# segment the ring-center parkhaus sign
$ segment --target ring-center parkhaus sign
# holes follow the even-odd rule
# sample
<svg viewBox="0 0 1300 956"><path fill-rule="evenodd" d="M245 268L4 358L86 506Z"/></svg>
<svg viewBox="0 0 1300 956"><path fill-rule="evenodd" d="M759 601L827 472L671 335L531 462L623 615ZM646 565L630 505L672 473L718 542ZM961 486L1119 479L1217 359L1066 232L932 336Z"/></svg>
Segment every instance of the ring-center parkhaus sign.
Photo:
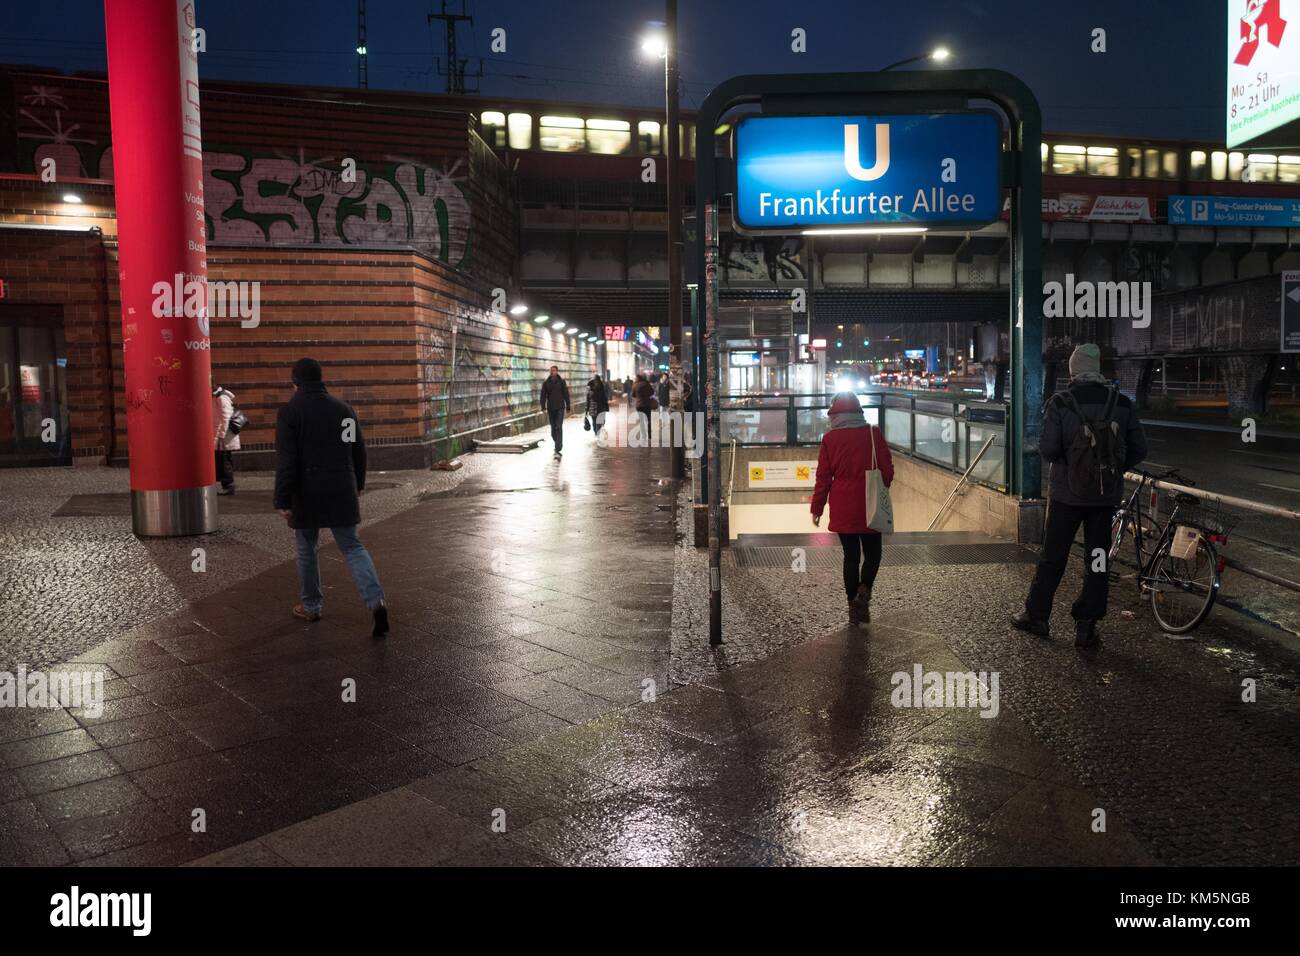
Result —
<svg viewBox="0 0 1300 956"><path fill-rule="evenodd" d="M735 133L736 181L735 222L743 230L751 232L849 229L855 227L976 228L998 220L1002 206L1000 174L1002 134L999 118L991 112L971 112L865 116L750 116L741 121Z"/></svg>

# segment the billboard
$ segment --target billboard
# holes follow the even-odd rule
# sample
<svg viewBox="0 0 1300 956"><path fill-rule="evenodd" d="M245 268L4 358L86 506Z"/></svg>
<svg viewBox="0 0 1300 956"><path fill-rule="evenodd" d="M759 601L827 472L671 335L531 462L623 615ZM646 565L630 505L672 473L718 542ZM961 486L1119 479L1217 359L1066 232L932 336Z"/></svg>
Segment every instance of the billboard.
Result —
<svg viewBox="0 0 1300 956"><path fill-rule="evenodd" d="M1294 22L1300 15L1300 0L1227 0L1226 144L1229 149L1248 143L1286 145L1300 139L1300 23Z"/></svg>
<svg viewBox="0 0 1300 956"><path fill-rule="evenodd" d="M736 227L747 230L798 231L813 227L910 226L978 227L997 220L1001 206L1001 125L996 115L988 112L862 116L750 116L740 122L736 132Z"/></svg>
<svg viewBox="0 0 1300 956"><path fill-rule="evenodd" d="M1300 199L1285 197L1243 197L1171 195L1168 202L1167 220L1170 225L1198 225L1255 227L1300 228Z"/></svg>
<svg viewBox="0 0 1300 956"><path fill-rule="evenodd" d="M1142 194L1116 195L1103 195L1081 192L1044 192L1041 202L1041 216L1044 221L1086 221L1133 222L1150 223L1154 221L1154 196ZM1004 200L1001 218L1007 221L1010 217L1010 196Z"/></svg>

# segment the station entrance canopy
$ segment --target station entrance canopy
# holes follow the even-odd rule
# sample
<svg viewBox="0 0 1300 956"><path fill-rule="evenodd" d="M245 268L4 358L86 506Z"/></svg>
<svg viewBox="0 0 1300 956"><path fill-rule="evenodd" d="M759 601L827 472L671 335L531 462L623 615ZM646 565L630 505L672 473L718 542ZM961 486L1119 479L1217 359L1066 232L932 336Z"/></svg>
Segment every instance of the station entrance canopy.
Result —
<svg viewBox="0 0 1300 956"><path fill-rule="evenodd" d="M1006 317L1011 329L1012 387L1008 441L1011 493L1024 497L1039 497L1041 479L1038 452L1038 409L1041 402L1041 116L1035 97L1019 79L1001 71L940 71L934 72L739 76L723 83L709 95L699 112L697 130L697 273L701 278L701 307L695 310L695 380L704 386L708 422L701 490L708 504L711 644L721 643L721 516L719 460L719 209L722 196L731 195L735 230L763 235L824 235L977 229L1001 217L1004 189L1010 191L1011 287ZM731 149L718 149L718 134L732 135Z"/></svg>

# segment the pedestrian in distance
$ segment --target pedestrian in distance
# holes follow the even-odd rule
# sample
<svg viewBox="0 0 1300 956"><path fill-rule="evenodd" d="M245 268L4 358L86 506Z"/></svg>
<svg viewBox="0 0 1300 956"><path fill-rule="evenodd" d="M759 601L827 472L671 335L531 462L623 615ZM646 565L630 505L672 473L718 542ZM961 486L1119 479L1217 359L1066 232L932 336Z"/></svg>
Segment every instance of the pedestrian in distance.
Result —
<svg viewBox="0 0 1300 956"><path fill-rule="evenodd" d="M237 427L232 431L231 424L236 414L233 394L222 386L214 384L212 394L212 417L214 429L214 447L216 476L221 486L220 495L235 495L234 465L232 451L240 449L240 440Z"/></svg>
<svg viewBox="0 0 1300 956"><path fill-rule="evenodd" d="M588 383L585 418L589 421L588 429L594 431L594 436L598 438L604 422L604 417L609 411L609 399L606 385L597 372Z"/></svg>
<svg viewBox="0 0 1300 956"><path fill-rule="evenodd" d="M1082 590L1071 611L1076 624L1076 647L1094 647L1099 641L1097 625L1107 611L1109 575L1105 563L1109 551L1112 521L1123 497L1125 472L1146 458L1147 442L1134 404L1100 374L1101 352L1095 343L1076 347L1069 360L1070 381L1067 389L1045 402L1039 447L1042 459L1050 464L1049 491L1042 552L1023 610L1011 619L1015 628L1044 637L1050 635L1049 622L1055 594L1066 569L1076 534L1082 524L1084 536L1084 580ZM1100 548L1103 566L1098 568L1095 556Z"/></svg>
<svg viewBox="0 0 1300 956"><path fill-rule="evenodd" d="M630 376L623 381L623 389L624 403L626 407L631 407L631 399L634 383Z"/></svg>
<svg viewBox="0 0 1300 956"><path fill-rule="evenodd" d="M891 454L882 430L867 423L858 397L853 392L841 392L835 395L829 409L830 429L822 439L811 506L813 524L818 527L828 500L831 511L829 530L838 534L843 550L843 579L848 605L850 625L869 624L872 594L882 557L882 534L867 525L867 472L878 469L886 489L892 484L893 470Z"/></svg>
<svg viewBox="0 0 1300 956"><path fill-rule="evenodd" d="M571 407L570 395L566 383L559 374L558 366L550 366L549 374L541 386L540 399L541 408L548 415L554 447L554 460L560 460L562 456L563 438L563 422Z"/></svg>
<svg viewBox="0 0 1300 956"><path fill-rule="evenodd" d="M326 391L320 364L306 357L293 365L292 380L296 388L293 398L279 409L276 432L277 465L273 505L295 531L301 603L293 608L293 616L311 622L320 620L323 602L319 565L319 529L329 528L348 565L362 600L373 615L373 637L383 637L389 630L388 609L373 560L356 534L360 519L359 496L366 482L366 451L360 425L353 407Z"/></svg>
<svg viewBox="0 0 1300 956"><path fill-rule="evenodd" d="M640 426L643 430L647 448L650 444L651 430L651 414L658 406L658 401L655 394L655 388L649 381L646 374L642 373L637 376L636 383L632 390L632 398L638 415Z"/></svg>

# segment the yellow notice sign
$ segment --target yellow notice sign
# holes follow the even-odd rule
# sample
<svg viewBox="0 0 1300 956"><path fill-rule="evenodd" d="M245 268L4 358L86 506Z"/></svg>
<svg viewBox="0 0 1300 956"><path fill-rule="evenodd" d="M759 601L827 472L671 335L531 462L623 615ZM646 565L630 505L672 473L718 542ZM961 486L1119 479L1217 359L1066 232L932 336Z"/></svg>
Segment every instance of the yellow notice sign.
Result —
<svg viewBox="0 0 1300 956"><path fill-rule="evenodd" d="M802 461L767 461L752 463L749 467L749 480L751 488L758 486L765 488L796 488L812 486L815 482L816 470L816 462L811 460Z"/></svg>

